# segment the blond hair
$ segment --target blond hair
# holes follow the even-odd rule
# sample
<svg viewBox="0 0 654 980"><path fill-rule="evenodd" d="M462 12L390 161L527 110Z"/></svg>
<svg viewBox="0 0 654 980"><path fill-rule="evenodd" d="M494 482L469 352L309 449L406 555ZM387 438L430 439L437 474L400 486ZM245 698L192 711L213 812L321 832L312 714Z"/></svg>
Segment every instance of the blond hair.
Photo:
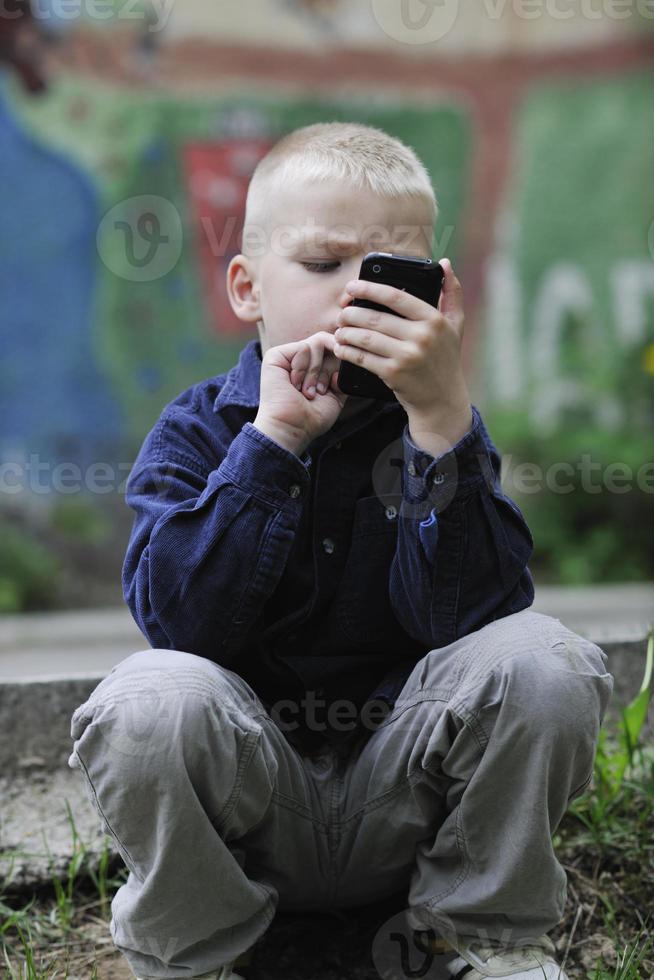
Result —
<svg viewBox="0 0 654 980"><path fill-rule="evenodd" d="M248 189L244 227L244 252L247 247L247 229L257 226L269 228L272 205L279 189L301 182L321 182L340 181L355 190L368 190L383 197L393 199L410 198L424 204L433 234L438 216L438 204L428 172L414 150L395 137L378 128L364 124L347 122L323 122L302 127L283 136L258 163L252 175Z"/></svg>

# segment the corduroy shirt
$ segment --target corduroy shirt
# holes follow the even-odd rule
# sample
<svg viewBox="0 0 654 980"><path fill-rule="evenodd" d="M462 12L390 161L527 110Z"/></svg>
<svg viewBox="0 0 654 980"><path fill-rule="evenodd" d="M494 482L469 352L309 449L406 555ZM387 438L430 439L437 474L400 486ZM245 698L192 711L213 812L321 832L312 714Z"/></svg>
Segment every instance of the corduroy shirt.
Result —
<svg viewBox="0 0 654 980"><path fill-rule="evenodd" d="M358 708L377 699L392 707L415 663L430 650L442 647L490 622L532 605L535 588L527 565L534 541L519 509L500 489L500 457L475 405L471 430L448 452L435 458L412 442L406 413L398 402L374 401L312 442L301 457L282 447L252 424L259 408L261 346L250 340L230 372L195 383L166 406L139 451L126 486L126 502L136 512L122 572L123 594L136 622L153 647L186 651L209 659L243 676L269 709L281 699L298 702L310 692L327 706L343 698ZM320 738L305 729L301 712L288 728L296 733L288 739L299 746L331 739L330 725L322 725Z"/></svg>

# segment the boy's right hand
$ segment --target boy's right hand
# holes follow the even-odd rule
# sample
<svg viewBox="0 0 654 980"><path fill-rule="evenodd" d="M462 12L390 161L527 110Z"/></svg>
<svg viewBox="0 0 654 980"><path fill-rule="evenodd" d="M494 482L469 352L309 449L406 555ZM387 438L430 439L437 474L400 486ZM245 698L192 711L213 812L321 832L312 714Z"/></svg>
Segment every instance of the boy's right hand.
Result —
<svg viewBox="0 0 654 980"><path fill-rule="evenodd" d="M334 353L335 338L330 332L320 331L303 340L269 348L262 358L259 411L253 423L255 427L286 448L300 456L311 442L333 426L348 398L338 387L337 378L340 360ZM327 387L323 394L316 388L321 380ZM308 393L311 386L316 386L315 394Z"/></svg>

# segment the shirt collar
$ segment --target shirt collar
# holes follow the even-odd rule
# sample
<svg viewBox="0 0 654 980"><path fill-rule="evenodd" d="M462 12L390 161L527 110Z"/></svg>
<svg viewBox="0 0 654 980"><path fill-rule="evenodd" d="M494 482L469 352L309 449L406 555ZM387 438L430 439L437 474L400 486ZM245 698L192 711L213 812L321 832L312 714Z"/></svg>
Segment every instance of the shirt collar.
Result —
<svg viewBox="0 0 654 980"><path fill-rule="evenodd" d="M214 414L229 405L235 405L247 408L255 408L259 407L261 369L262 361L260 340L252 339L241 352L237 363L227 374L224 384L214 402L213 410Z"/></svg>

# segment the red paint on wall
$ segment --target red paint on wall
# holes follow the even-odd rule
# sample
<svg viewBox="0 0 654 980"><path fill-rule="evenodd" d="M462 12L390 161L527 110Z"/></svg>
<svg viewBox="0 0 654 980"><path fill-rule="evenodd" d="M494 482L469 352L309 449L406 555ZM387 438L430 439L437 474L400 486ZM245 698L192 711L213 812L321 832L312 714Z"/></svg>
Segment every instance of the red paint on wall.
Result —
<svg viewBox="0 0 654 980"><path fill-rule="evenodd" d="M183 149L183 161L188 197L205 304L209 324L216 334L233 336L243 334L249 337L252 331L252 324L243 322L236 317L229 302L226 285L226 274L230 259L241 251L240 233L243 225L248 184L253 170L272 144L264 139L226 139L221 141L188 143Z"/></svg>

